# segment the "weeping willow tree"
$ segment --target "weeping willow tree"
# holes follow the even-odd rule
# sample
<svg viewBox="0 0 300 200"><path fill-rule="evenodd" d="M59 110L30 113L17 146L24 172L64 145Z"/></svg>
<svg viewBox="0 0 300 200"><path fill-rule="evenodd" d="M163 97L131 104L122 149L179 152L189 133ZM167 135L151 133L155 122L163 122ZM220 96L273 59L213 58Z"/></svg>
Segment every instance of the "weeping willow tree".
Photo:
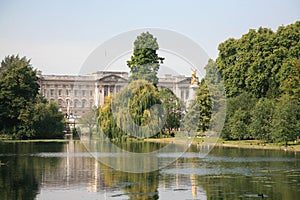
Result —
<svg viewBox="0 0 300 200"><path fill-rule="evenodd" d="M118 93L111 97L107 98L105 103L100 110L98 119L99 121L100 127L104 134L111 139L118 138L122 135L127 135L139 138L144 138L153 137L160 133L165 124L167 115L164 111L164 108L159 97L159 92L156 86L158 82L157 72L158 72L160 64L163 62L164 58L158 56L157 51L159 48L156 38L148 32L146 32L137 37L134 43L134 49L133 54L127 64L131 71L130 83Z"/></svg>
<svg viewBox="0 0 300 200"><path fill-rule="evenodd" d="M100 128L100 132L107 136L110 139L119 137L122 133L120 128L117 125L113 117L112 111L111 108L111 100L112 96L108 96L105 98L105 102L103 106L99 109L98 116L98 123Z"/></svg>
<svg viewBox="0 0 300 200"><path fill-rule="evenodd" d="M106 98L105 104L100 109L98 120L101 130L108 138L113 139L126 135L138 138L144 138L153 137L160 133L166 121L166 114L159 98L159 91L153 84L143 80L138 80L132 82L124 88L117 94Z"/></svg>

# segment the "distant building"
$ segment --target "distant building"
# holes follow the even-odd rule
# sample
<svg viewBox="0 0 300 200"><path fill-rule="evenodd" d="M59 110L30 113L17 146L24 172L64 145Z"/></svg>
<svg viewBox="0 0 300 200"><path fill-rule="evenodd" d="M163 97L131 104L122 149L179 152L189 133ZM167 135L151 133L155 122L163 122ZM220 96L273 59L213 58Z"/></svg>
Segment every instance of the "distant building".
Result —
<svg viewBox="0 0 300 200"><path fill-rule="evenodd" d="M96 72L89 75L81 76L83 75L44 75L39 71L38 75L40 78L40 93L47 99L58 103L60 110L68 115L80 116L91 109L94 106L99 107L104 104L104 98L110 94L116 93L128 83L129 77L127 72L103 71ZM159 77L158 89L166 88L170 88L182 101L186 102L190 98L190 89L191 77L167 75L169 74Z"/></svg>

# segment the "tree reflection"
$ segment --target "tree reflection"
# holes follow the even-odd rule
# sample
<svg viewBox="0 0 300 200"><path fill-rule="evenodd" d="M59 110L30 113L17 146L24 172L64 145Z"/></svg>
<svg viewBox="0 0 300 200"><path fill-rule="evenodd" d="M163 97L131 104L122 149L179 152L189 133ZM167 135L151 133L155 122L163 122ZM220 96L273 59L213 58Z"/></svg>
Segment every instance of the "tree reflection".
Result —
<svg viewBox="0 0 300 200"><path fill-rule="evenodd" d="M159 172L157 171L146 173L132 173L117 171L110 168L104 165L100 165L103 171L104 179L106 185L111 188L120 189L124 191L125 193L119 195L126 195L130 197L130 199L134 199L145 200L151 199L155 200L159 198L158 194L159 176Z"/></svg>
<svg viewBox="0 0 300 200"><path fill-rule="evenodd" d="M50 151L62 151L63 143L58 143L54 145L45 145L38 143L1 143L0 148L1 155L0 158L2 163L5 163L5 165L0 166L0 199L26 199L30 200L35 198L39 191L42 178L43 170L50 169L54 170L54 166L59 162L59 158L48 159L44 159L40 157L32 156L33 154L38 153L44 150Z"/></svg>

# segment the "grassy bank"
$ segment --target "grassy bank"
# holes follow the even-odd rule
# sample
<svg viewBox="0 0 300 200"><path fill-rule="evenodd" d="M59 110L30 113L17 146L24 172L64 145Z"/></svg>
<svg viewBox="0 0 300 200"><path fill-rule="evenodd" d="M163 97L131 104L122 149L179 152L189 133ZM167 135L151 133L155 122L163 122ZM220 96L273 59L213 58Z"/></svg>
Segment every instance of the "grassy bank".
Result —
<svg viewBox="0 0 300 200"><path fill-rule="evenodd" d="M249 140L231 141L227 141L220 139L218 139L217 143L214 145L218 146L231 147L239 148L260 149L267 149L278 150L291 151L300 152L300 144L295 144L291 142L286 146L282 144L270 143L264 143L263 141L257 140ZM154 139L150 138L152 139L145 139L145 141L149 142L170 143L180 141L180 140L173 138L162 138ZM197 144L201 145L203 143L210 143L216 140L209 138L194 138L192 142L193 144Z"/></svg>
<svg viewBox="0 0 300 200"><path fill-rule="evenodd" d="M10 143L25 143L40 142L46 142L44 143L51 142L68 142L71 140L63 139L45 139L29 140L7 140L3 139L5 140L0 140L0 144L1 142Z"/></svg>

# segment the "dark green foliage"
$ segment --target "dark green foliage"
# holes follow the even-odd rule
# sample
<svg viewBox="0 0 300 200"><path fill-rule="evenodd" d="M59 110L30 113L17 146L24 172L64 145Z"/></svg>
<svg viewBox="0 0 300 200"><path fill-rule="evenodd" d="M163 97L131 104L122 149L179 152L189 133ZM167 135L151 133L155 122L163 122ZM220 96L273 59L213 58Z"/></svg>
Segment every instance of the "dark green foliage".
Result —
<svg viewBox="0 0 300 200"><path fill-rule="evenodd" d="M37 82L38 78L37 78L36 73L32 68L30 64L30 60L28 60L24 57L19 59L19 56L8 56L1 62L0 75L0 89L1 87L0 96L0 131L6 133L19 132L18 128L22 125L22 118L26 118L30 113L28 110L38 94L39 86Z"/></svg>
<svg viewBox="0 0 300 200"><path fill-rule="evenodd" d="M199 105L196 98L189 103L188 109L187 107L187 112L184 117L182 121L182 127L184 131L189 131L187 132L193 131L197 131L199 127L200 112L199 111Z"/></svg>
<svg viewBox="0 0 300 200"><path fill-rule="evenodd" d="M126 62L128 66L130 69L130 74L131 72L130 81L143 79L152 83L157 86L158 80L157 74L159 69L159 64L163 62L164 58L158 56L156 52L159 48L157 41L157 40L153 35L148 32L144 33L137 37L138 38L134 41L134 45L133 56L131 56L131 60Z"/></svg>
<svg viewBox="0 0 300 200"><path fill-rule="evenodd" d="M219 55L216 62L223 78L228 99L227 104L226 122L224 127L222 137L229 139L257 139L264 140L268 142L288 142L300 137L299 121L300 121L300 61L300 22L298 21L293 24L279 27L276 33L266 28L260 28L257 30L249 30L249 32L238 39L229 39L219 45Z"/></svg>
<svg viewBox="0 0 300 200"><path fill-rule="evenodd" d="M55 138L62 137L63 133L63 115L58 112L58 107L53 104L48 104L44 98L38 96L39 89L38 78L35 71L30 64L30 60L27 60L25 57L21 58L13 55L7 57L2 61L0 71L0 133L12 135L13 137L22 139L33 138Z"/></svg>
<svg viewBox="0 0 300 200"><path fill-rule="evenodd" d="M260 28L256 31L251 29L248 33L244 35L239 39L229 39L219 45L219 55L216 61L218 69L219 69L223 77L228 97L233 97L245 92L247 92L258 98L263 97L269 97L274 98L279 97L282 93L282 91L278 90L283 81L288 75L285 73L291 73L287 70L291 65L291 63L299 59L300 51L299 43L300 41L300 21L297 21L295 24L279 27L276 33L266 28Z"/></svg>
<svg viewBox="0 0 300 200"><path fill-rule="evenodd" d="M34 110L32 120L32 129L34 130L34 134L30 138L37 139L54 139L63 138L63 136L62 132L64 128L64 118L61 112L58 111L59 107L56 103L49 102L51 103L44 103L40 102L36 104L35 103Z"/></svg>
<svg viewBox="0 0 300 200"><path fill-rule="evenodd" d="M222 137L226 139L247 139L251 138L250 131L248 126L250 125L251 121L251 114L250 116L251 111L255 104L256 100L256 99L252 97L247 93L244 93L236 97L231 98L227 100L227 104L226 119L223 131Z"/></svg>
<svg viewBox="0 0 300 200"><path fill-rule="evenodd" d="M197 105L198 103L200 115L199 120L199 125L198 129L202 132L204 132L208 130L210 124L212 112L212 102L210 93L204 79L202 79L199 86L199 89L196 95Z"/></svg>
<svg viewBox="0 0 300 200"><path fill-rule="evenodd" d="M275 109L271 126L272 135L271 136L274 141L279 142L284 142L287 144L288 141L292 141L296 139L298 137L300 137L300 105L297 100L293 99L286 95L283 96L283 97L279 99L279 101L276 106Z"/></svg>
<svg viewBox="0 0 300 200"><path fill-rule="evenodd" d="M273 117L275 108L275 104L274 100L265 98L260 98L254 107L251 111L251 119L250 130L251 134L254 138L270 142L271 140L272 127L271 125L273 121Z"/></svg>
<svg viewBox="0 0 300 200"><path fill-rule="evenodd" d="M168 129L169 133L172 129L178 129L180 126L180 121L182 117L182 113L184 109L183 103L180 100L169 88L165 88L160 91L159 92L159 98L165 110L167 117L166 122L164 128Z"/></svg>

